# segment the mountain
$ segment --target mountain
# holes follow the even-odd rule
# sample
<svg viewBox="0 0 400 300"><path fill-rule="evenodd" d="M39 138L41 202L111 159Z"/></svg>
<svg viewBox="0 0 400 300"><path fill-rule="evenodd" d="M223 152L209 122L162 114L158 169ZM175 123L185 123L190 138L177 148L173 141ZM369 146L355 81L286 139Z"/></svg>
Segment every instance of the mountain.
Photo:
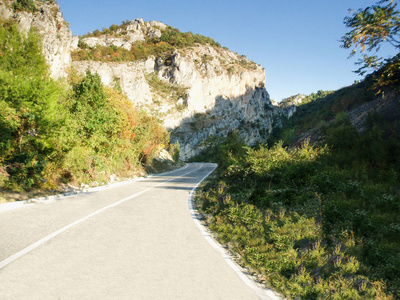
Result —
<svg viewBox="0 0 400 300"><path fill-rule="evenodd" d="M55 1L33 1L37 9L13 11L11 7L12 1L0 0L1 6L0 15L3 19L11 18L17 21L22 31L26 32L33 26L43 38L43 50L53 78L67 78L72 70L82 76L88 71L99 74L103 84L118 88L136 105L159 118L171 133L171 140L180 144L182 158L187 159L201 152L204 148L201 142L213 136L223 137L236 129L247 144L252 145L266 141L274 123L282 113L280 109L273 105L265 88L265 69L243 56L222 47L212 39L198 34L184 33L158 21L145 22L141 19L126 21L119 25L114 25L102 32L96 30L92 33L82 37L73 36Z"/></svg>
<svg viewBox="0 0 400 300"><path fill-rule="evenodd" d="M71 32L68 28L68 24L63 17L58 4L54 1L24 1L32 6L26 6L26 9L14 10L13 7L14 1L8 0L0 0L0 18L3 20L12 20L18 23L21 31L27 34L32 27L41 35L43 52L50 68L51 76L56 79L61 78L65 78L71 65L71 51L77 44L77 38L72 36Z"/></svg>
<svg viewBox="0 0 400 300"><path fill-rule="evenodd" d="M267 144L249 148L232 134L220 144L210 146L198 159L218 162L217 174L205 184L197 199L198 208L203 214L206 223L225 247L234 253L242 266L249 268L257 275L259 280L291 299L400 299L400 225L400 94L396 85L385 86L384 93L377 95L374 89L375 78L373 74L362 81L336 91L319 91L308 96L296 95L287 99L281 103L284 112L294 112L290 119L283 115L280 126L274 126Z"/></svg>

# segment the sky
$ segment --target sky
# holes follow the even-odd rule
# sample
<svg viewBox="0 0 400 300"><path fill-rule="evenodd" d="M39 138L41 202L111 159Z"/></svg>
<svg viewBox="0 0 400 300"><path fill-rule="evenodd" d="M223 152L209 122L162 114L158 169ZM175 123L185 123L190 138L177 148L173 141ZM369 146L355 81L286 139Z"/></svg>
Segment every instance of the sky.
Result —
<svg viewBox="0 0 400 300"><path fill-rule="evenodd" d="M363 78L354 73L356 58L347 59L351 50L341 48L340 38L350 30L343 24L344 16L350 16L349 9L357 10L374 4L378 0L226 0L204 0L200 1L182 0L138 0L134 1L120 0L58 0L63 16L69 24L73 35L82 35L97 29L107 28L113 24L121 24L123 20L133 20L140 17L145 21L157 20L176 28L183 32L189 31L211 37L222 45L239 54L243 55L264 67L266 71L266 88L271 98L278 102L287 97L298 94L310 94L319 90L336 90L349 85ZM384 46L379 53L384 56L394 54L394 50Z"/></svg>

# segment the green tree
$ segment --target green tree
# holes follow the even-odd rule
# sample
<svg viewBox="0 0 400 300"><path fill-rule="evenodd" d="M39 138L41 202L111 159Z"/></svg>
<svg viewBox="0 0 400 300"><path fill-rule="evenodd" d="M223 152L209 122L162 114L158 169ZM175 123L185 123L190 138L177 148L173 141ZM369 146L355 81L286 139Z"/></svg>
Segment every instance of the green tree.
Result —
<svg viewBox="0 0 400 300"><path fill-rule="evenodd" d="M397 51L400 49L400 13L397 6L399 0L381 0L375 4L364 9L360 9L349 17L344 17L344 24L352 30L345 34L341 39L342 47L348 49L353 48L350 56L356 54L358 48L364 54L363 58L359 60L356 64L362 66L355 72L363 75L372 70L377 70L385 64L389 62L388 60L378 56L377 53L383 43L388 43L394 47Z"/></svg>
<svg viewBox="0 0 400 300"><path fill-rule="evenodd" d="M81 141L93 149L104 153L108 151L112 148L110 143L112 143L110 139L115 133L115 125L118 121L118 117L114 110L110 109L110 105L107 99L102 82L98 74L93 74L89 71L87 71L86 76L78 83L73 86L73 92L74 92L70 111L74 117L75 129Z"/></svg>
<svg viewBox="0 0 400 300"><path fill-rule="evenodd" d="M172 157L175 162L178 162L180 157L180 147L179 140L177 140L175 144L171 144L173 145Z"/></svg>
<svg viewBox="0 0 400 300"><path fill-rule="evenodd" d="M14 189L27 188L40 185L44 169L49 158L56 156L57 141L59 133L63 123L63 108L57 104L62 91L60 86L48 77L48 68L42 54L39 36L30 31L27 37L22 37L16 24L1 24L0 29L0 79L0 165L5 167L9 176L9 187Z"/></svg>

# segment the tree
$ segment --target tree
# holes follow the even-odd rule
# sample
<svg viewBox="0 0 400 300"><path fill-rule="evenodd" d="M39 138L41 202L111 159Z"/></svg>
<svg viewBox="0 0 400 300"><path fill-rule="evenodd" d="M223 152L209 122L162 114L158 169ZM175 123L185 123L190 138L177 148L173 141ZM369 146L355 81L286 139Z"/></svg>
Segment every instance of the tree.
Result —
<svg viewBox="0 0 400 300"><path fill-rule="evenodd" d="M81 141L92 149L96 150L96 152L107 153L111 151L112 147L112 142L111 138L116 132L115 126L118 121L118 115L110 106L109 102L99 75L87 71L85 77L78 83L73 86L72 104L70 111L74 118L71 122L75 123L75 127L74 131L76 131Z"/></svg>
<svg viewBox="0 0 400 300"><path fill-rule="evenodd" d="M0 145L0 167L6 168L9 178L8 188L14 189L29 188L42 185L43 172L50 158L54 158L58 152L58 137L64 121L64 109L58 104L62 91L62 86L48 77L48 67L42 53L40 37L31 30L25 37L21 34L17 25L10 23L0 23Z"/></svg>
<svg viewBox="0 0 400 300"><path fill-rule="evenodd" d="M344 24L352 30L341 37L342 47L348 49L353 48L350 57L357 53L357 49L360 48L360 52L364 54L363 58L359 60L356 64L361 66L355 73L363 75L373 70L377 70L389 62L391 58L385 59L376 55L383 43L388 43L394 47L397 51L400 49L400 13L397 6L399 0L382 0L373 5L364 9L360 9L356 12L353 12L352 16L344 18Z"/></svg>

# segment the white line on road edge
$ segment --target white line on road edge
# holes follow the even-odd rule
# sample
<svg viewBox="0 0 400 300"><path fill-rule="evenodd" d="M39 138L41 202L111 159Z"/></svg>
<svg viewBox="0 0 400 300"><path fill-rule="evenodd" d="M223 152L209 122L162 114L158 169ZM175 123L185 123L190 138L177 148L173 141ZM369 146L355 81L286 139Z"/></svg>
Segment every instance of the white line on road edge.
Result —
<svg viewBox="0 0 400 300"><path fill-rule="evenodd" d="M189 207L193 220L201 231L204 237L215 250L221 253L224 259L227 263L236 273L242 280L247 285L263 300L282 300L272 290L260 288L240 270L235 261L232 260L226 253L222 246L206 231L204 227L199 221L197 217L199 213L195 207L194 199L195 191L198 187L216 168L216 165L213 170L203 177L198 184L194 187L190 193L189 198Z"/></svg>
<svg viewBox="0 0 400 300"><path fill-rule="evenodd" d="M189 164L185 164L185 166L175 170L165 172L158 174L150 174L144 177L134 178L129 179L119 182L110 183L105 185L91 188L75 190L59 194L40 197L33 198L25 200L18 201L0 204L0 212L35 204L40 203L46 202L50 202L85 193L89 193L98 191L110 188L116 187L134 182L142 181L156 176L162 176L167 175L175 171L179 170L183 170L187 168Z"/></svg>
<svg viewBox="0 0 400 300"><path fill-rule="evenodd" d="M55 237L71 228L104 211L108 209L119 205L142 194L163 184L192 173L200 169L204 166L202 165L196 169L181 175L168 180L164 181L142 191L118 201L92 213L62 228L43 238L31 245L18 252L4 260L0 262L0 270L21 257L26 254L33 250Z"/></svg>

